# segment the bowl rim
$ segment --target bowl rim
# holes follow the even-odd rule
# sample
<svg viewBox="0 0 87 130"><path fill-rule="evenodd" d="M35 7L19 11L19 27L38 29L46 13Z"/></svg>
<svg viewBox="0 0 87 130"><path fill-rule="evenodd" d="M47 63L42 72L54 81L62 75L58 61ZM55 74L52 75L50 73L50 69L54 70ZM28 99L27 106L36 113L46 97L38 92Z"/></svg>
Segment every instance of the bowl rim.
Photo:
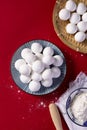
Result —
<svg viewBox="0 0 87 130"><path fill-rule="evenodd" d="M69 95L66 102L66 112L71 121L77 125L83 127L87 127L87 125L82 124L84 125L82 125L74 121L70 116L68 112L67 107L68 101L72 94L78 90L87 90L87 88L85 87L80 87L82 88L78 88L72 91ZM72 113L71 114L72 116Z"/></svg>

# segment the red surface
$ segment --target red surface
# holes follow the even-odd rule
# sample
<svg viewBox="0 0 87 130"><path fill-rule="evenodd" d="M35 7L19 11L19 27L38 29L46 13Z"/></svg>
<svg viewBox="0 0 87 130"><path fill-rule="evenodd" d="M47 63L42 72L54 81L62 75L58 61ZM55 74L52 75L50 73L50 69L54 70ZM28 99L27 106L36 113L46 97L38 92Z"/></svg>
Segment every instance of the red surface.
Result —
<svg viewBox="0 0 87 130"><path fill-rule="evenodd" d="M55 1L56 0L5 0L1 0L0 3L0 130L55 130L55 128L51 120L48 108L49 103L53 101L56 101L61 95L68 87L70 81L74 80L77 75L80 71L87 73L87 55L83 55L70 49L61 42L57 36L54 30L52 22L52 13ZM64 54L66 59L67 67L67 72L66 77L64 81L58 89L54 92L50 94L43 96L35 96L27 94L18 88L12 79L10 71L10 67L11 59L13 55L16 50L17 49L26 42L35 39L42 39L47 40L52 42L60 48ZM61 115L64 130L67 130L67 127ZM41 101L46 106L40 105Z"/></svg>

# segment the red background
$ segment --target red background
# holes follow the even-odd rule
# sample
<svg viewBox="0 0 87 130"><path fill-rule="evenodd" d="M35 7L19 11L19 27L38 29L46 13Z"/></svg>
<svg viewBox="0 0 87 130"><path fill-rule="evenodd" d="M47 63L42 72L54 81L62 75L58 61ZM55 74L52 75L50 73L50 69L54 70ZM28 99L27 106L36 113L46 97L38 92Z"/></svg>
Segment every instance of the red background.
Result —
<svg viewBox="0 0 87 130"><path fill-rule="evenodd" d="M87 75L87 56L80 53L74 51L69 48L62 43L57 36L54 30L52 20L52 15L53 9L55 2L55 0L6 0L0 0L0 130L55 130L55 128L50 117L48 106L50 102L55 102L68 87L70 81L74 80L78 73L81 71L85 72ZM66 59L67 69L67 73L65 79L59 88L54 92L50 94L43 96L36 96L30 95L24 92L18 88L12 79L10 69L10 65L12 57L15 51L22 45L26 42L35 39L43 39L52 42L60 48L64 54ZM67 130L67 127L61 115L64 130Z"/></svg>

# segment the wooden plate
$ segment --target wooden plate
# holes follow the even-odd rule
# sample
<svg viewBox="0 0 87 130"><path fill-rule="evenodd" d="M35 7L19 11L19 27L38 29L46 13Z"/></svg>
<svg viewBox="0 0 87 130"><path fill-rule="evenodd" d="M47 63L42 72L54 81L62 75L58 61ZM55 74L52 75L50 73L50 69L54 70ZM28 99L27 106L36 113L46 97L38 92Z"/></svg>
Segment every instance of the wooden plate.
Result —
<svg viewBox="0 0 87 130"><path fill-rule="evenodd" d="M64 44L73 49L82 53L87 53L87 40L85 40L85 41L80 43L75 41L74 36L75 35L68 34L65 29L65 28L68 22L69 24L69 21L64 21L60 20L59 16L58 15L59 11L66 6L65 5L65 4L67 0L62 0L64 1L60 0L57 0L54 7L53 14L53 24L55 31L57 35L61 40ZM74 0L76 3L77 4L80 2L84 2L87 6L87 0Z"/></svg>

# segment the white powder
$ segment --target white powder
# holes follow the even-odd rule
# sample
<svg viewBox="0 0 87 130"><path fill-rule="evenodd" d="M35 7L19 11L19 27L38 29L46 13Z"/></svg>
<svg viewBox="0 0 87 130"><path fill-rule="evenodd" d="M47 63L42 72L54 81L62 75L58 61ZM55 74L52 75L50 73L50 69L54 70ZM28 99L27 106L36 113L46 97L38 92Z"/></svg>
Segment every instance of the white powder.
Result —
<svg viewBox="0 0 87 130"><path fill-rule="evenodd" d="M82 57L85 55L81 54L81 58Z"/></svg>
<svg viewBox="0 0 87 130"><path fill-rule="evenodd" d="M73 101L71 106L71 110L74 116L82 126L84 122L87 121L87 92L83 92L78 95L76 96L75 97Z"/></svg>
<svg viewBox="0 0 87 130"><path fill-rule="evenodd" d="M21 100L21 97L18 97L18 100Z"/></svg>
<svg viewBox="0 0 87 130"><path fill-rule="evenodd" d="M10 87L11 88L13 88L12 84Z"/></svg>
<svg viewBox="0 0 87 130"><path fill-rule="evenodd" d="M38 107L39 108L46 108L48 106L42 101L37 105Z"/></svg>
<svg viewBox="0 0 87 130"><path fill-rule="evenodd" d="M23 115L22 119L24 120L25 118Z"/></svg>
<svg viewBox="0 0 87 130"><path fill-rule="evenodd" d="M18 90L18 94L19 93L22 91Z"/></svg>

